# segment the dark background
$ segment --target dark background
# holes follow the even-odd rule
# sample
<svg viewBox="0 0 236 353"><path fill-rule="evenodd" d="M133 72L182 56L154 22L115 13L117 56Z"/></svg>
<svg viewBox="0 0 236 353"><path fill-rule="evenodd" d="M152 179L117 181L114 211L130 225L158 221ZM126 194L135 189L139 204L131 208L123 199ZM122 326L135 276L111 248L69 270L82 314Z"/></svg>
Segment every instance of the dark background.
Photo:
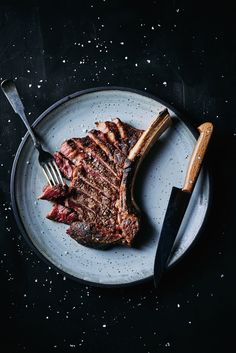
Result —
<svg viewBox="0 0 236 353"><path fill-rule="evenodd" d="M154 94L179 109L194 127L207 120L213 122L215 131L208 154L208 161L213 177L213 200L206 226L197 244L183 260L163 278L158 291L154 289L152 282L133 287L120 289L103 289L83 285L66 278L40 261L21 237L12 215L9 190L9 183L12 161L26 128L14 113L0 91L0 222L1 226L0 247L0 317L1 323L0 352L95 352L119 352L154 353L158 352L207 353L233 350L235 330L235 248L236 244L235 225L235 143L236 137L235 108L236 62L235 37L235 9L226 2L174 1L156 1L94 0L73 2L66 0L62 2L18 1L0 1L0 80L11 77L15 80L24 100L31 123L50 105L64 96L84 88L113 85L135 88Z"/></svg>

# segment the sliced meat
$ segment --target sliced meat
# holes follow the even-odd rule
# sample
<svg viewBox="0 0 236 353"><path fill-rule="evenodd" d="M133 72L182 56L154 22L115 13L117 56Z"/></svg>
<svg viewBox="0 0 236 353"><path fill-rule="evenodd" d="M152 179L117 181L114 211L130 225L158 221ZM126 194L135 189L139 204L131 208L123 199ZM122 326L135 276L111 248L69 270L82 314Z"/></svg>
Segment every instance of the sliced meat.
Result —
<svg viewBox="0 0 236 353"><path fill-rule="evenodd" d="M51 220L67 224L70 224L76 221L78 221L78 217L77 213L70 209L60 204L54 204L51 211L47 214L47 218Z"/></svg>
<svg viewBox="0 0 236 353"><path fill-rule="evenodd" d="M51 201L55 201L66 198L67 197L71 195L72 191L66 184L62 185L63 184L59 184L54 186L48 185L47 185L44 187L43 192L38 198L39 199Z"/></svg>
<svg viewBox="0 0 236 353"><path fill-rule="evenodd" d="M75 165L69 160L59 152L55 152L54 154L54 158L56 163L62 174L66 179L71 180L72 180L73 174L74 168L75 170Z"/></svg>

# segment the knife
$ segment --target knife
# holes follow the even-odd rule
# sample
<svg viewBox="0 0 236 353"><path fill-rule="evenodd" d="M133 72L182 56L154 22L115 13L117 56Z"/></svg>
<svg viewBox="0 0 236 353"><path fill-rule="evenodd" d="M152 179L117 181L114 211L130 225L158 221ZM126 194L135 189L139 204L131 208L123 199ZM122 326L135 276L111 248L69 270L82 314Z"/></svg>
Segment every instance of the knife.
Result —
<svg viewBox="0 0 236 353"><path fill-rule="evenodd" d="M166 269L171 251L183 219L192 194L203 160L209 142L213 131L213 126L209 121L199 126L198 130L200 134L192 154L187 171L183 188L182 189L175 187L172 188L160 236L157 248L154 265L154 284L156 288L163 274Z"/></svg>

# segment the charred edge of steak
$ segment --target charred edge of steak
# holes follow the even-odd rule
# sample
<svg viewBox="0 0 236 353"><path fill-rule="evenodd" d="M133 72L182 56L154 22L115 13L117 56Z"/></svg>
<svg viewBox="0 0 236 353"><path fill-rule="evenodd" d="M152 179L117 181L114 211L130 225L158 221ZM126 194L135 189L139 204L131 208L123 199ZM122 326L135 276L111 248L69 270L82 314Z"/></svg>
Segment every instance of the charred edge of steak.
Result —
<svg viewBox="0 0 236 353"><path fill-rule="evenodd" d="M43 193L37 198L39 199L51 201L56 201L64 199L69 196L73 193L73 190L70 188L65 184L60 184L52 186L50 185L46 185L43 189Z"/></svg>
<svg viewBox="0 0 236 353"><path fill-rule="evenodd" d="M129 146L129 151L136 143L137 142L144 131L144 130L137 129L133 127L126 123L124 123L127 133L127 137L126 142Z"/></svg>
<svg viewBox="0 0 236 353"><path fill-rule="evenodd" d="M106 249L111 246L121 242L122 238L120 234L107 234L97 229L96 225L94 224L83 222L74 222L67 231L67 235L68 234L75 240L79 243L86 246L95 248Z"/></svg>
<svg viewBox="0 0 236 353"><path fill-rule="evenodd" d="M63 223L70 225L72 223L76 221L78 221L78 217L77 213L70 209L62 205L58 204L54 204L51 210L47 215L46 217L51 220Z"/></svg>
<svg viewBox="0 0 236 353"><path fill-rule="evenodd" d="M118 211L118 223L122 232L124 243L131 246L136 235L140 229L140 212L136 204L132 198L132 187L133 179L136 168L138 161L131 162L131 161L127 159L124 165L124 169L122 181L120 187L120 193Z"/></svg>
<svg viewBox="0 0 236 353"><path fill-rule="evenodd" d="M73 176L74 168L75 170L75 165L69 160L61 153L59 152L55 152L54 155L53 154L56 163L61 172L62 172L63 176L69 180L72 180Z"/></svg>

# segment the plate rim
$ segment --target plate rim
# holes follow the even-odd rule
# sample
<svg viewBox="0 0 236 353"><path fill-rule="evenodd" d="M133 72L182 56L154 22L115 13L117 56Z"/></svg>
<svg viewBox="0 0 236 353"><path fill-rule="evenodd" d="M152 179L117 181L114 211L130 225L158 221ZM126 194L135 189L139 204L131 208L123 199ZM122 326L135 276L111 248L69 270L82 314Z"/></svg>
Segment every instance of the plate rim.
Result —
<svg viewBox="0 0 236 353"><path fill-rule="evenodd" d="M58 267L45 256L40 251L34 244L24 226L20 216L15 195L15 186L17 165L20 157L21 152L25 144L29 137L29 133L27 131L17 149L11 170L10 185L10 191L11 203L13 212L17 226L24 238L26 242L38 257L47 265L53 268L58 272L71 279L82 284L96 287L111 288L117 288L133 286L145 283L153 279L153 275L134 281L120 284L92 282L75 276L66 272L62 269ZM197 131L190 122L185 120L185 114L160 98L148 92L133 88L118 86L100 86L98 87L89 88L77 91L58 100L51 105L39 115L37 119L33 122L32 127L36 126L50 113L58 107L68 101L80 96L96 92L117 90L115 91L123 91L137 94L154 100L172 110L183 122L188 128L197 140ZM186 256L195 244L204 230L212 202L212 176L208 166L207 170L204 162L203 168L205 168L207 172L209 180L209 195L207 205L206 213L198 232L189 246L181 256L172 264L168 266L167 271L171 270L174 267Z"/></svg>

